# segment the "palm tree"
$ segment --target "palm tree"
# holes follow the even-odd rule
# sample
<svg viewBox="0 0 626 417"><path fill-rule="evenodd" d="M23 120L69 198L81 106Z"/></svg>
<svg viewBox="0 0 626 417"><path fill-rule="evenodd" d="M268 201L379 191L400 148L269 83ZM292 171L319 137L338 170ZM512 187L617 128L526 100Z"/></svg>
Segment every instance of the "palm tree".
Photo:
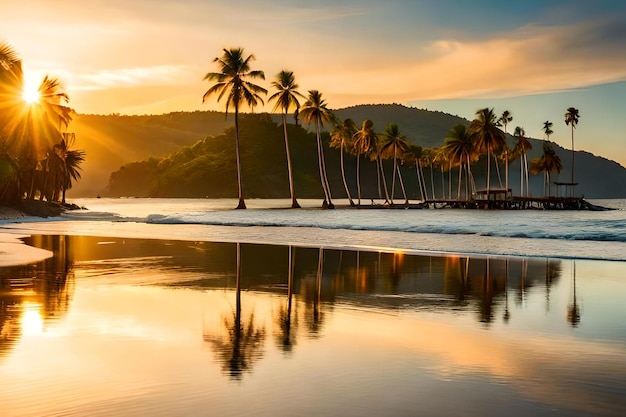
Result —
<svg viewBox="0 0 626 417"><path fill-rule="evenodd" d="M552 129L553 123L549 121L545 121L547 122L544 122L542 130L544 131L545 136L546 140L548 140L549 142L550 135L554 133Z"/></svg>
<svg viewBox="0 0 626 417"><path fill-rule="evenodd" d="M571 175L571 196L575 195L574 194L574 130L578 122L580 117L579 110L573 107L569 107L566 112L564 118L565 116L565 121L566 125L571 125L572 150L571 151L572 156Z"/></svg>
<svg viewBox="0 0 626 417"><path fill-rule="evenodd" d="M378 137L374 130L374 125L372 121L367 119L362 122L362 127L353 136L354 141L353 144L357 157L357 185L358 207L361 203L360 168L360 155L368 155L375 151ZM378 173L378 166L377 171Z"/></svg>
<svg viewBox="0 0 626 417"><path fill-rule="evenodd" d="M509 184L509 171L508 167L509 157L509 149L506 143L507 126L513 119L513 118L509 110L505 110L499 120L499 124L504 127L505 139L504 153L503 158L505 161L505 187L508 192Z"/></svg>
<svg viewBox="0 0 626 417"><path fill-rule="evenodd" d="M353 146L352 141L353 137L357 130L354 121L349 118L341 122L336 124L330 134L331 138L330 146L334 148L340 148L340 159L342 178L347 197L348 197L350 206L354 206L354 205L345 176L344 159L344 150L350 152L352 151Z"/></svg>
<svg viewBox="0 0 626 417"><path fill-rule="evenodd" d="M414 165L416 172L416 177L418 184L420 195L421 200L423 201L427 200L427 196L425 183L423 175L423 171L421 165L421 159L423 148L420 146L409 143L408 150L403 154L402 158L404 162L410 165Z"/></svg>
<svg viewBox="0 0 626 417"><path fill-rule="evenodd" d="M556 153L550 142L544 142L543 147L543 154L540 158L536 158L531 161L531 171L533 174L544 173L544 197L550 197L550 173L553 172L560 173L562 169L562 163L560 158Z"/></svg>
<svg viewBox="0 0 626 417"><path fill-rule="evenodd" d="M385 157L393 157L393 172L392 181L391 202L393 205L393 200L395 193L395 184L396 172L397 172L405 202L406 205L408 202L406 192L399 167L397 163L398 158L402 156L408 149L409 144L407 138L399 130L398 124L390 123L386 127L382 134L384 142L381 148L382 155Z"/></svg>
<svg viewBox="0 0 626 417"><path fill-rule="evenodd" d="M59 145L55 145L55 153L63 162L63 174L61 177L61 187L62 197L61 202L65 204L66 191L72 188L73 182L75 182L81 178L80 170L82 169L81 166L85 159L86 154L84 150L73 149L75 138L74 134L65 134L63 139Z"/></svg>
<svg viewBox="0 0 626 417"><path fill-rule="evenodd" d="M526 182L526 196L530 195L529 194L529 185L528 170L527 151L532 149L532 145L529 140L525 136L525 130L521 127L517 126L515 129L514 134L518 141L514 149L514 153L520 156L521 177L520 180L520 196L524 196L524 179Z"/></svg>
<svg viewBox="0 0 626 417"><path fill-rule="evenodd" d="M293 174L290 151L288 142L287 121L287 115L290 108L294 107L297 113L300 106L298 97L305 98L296 90L298 86L295 82L295 78L292 71L283 70L276 76L276 80L272 82L272 86L278 91L269 98L269 102L276 100L274 111L280 108L282 112L283 127L287 161L292 208L300 208L295 195Z"/></svg>
<svg viewBox="0 0 626 417"><path fill-rule="evenodd" d="M497 127L497 118L492 108L483 108L476 112L477 118L472 121L469 128L471 137L476 150L482 153L487 153L487 197L489 200L490 182L491 171L490 166L491 153L500 150L506 144L505 139L504 132Z"/></svg>
<svg viewBox="0 0 626 417"><path fill-rule="evenodd" d="M330 189L327 177L322 143L321 138L321 128L325 122L329 122L333 120L333 113L328 109L325 101L319 91L315 90L310 90L307 99L301 108L299 114L306 122L315 124L317 144L318 154L318 160L321 184L324 192L325 198L323 204L323 208L334 208Z"/></svg>
<svg viewBox="0 0 626 417"><path fill-rule="evenodd" d="M444 140L445 144L443 148L446 155L449 160L457 162L459 166L459 172L457 198L460 200L463 165L466 164L468 171L468 183L469 181L469 176L471 172L470 163L474 149L473 144L466 126L462 124L456 124L450 131L448 135Z"/></svg>
<svg viewBox="0 0 626 417"><path fill-rule="evenodd" d="M379 198L382 198L381 193L381 183L382 183L384 192L385 200L385 204L390 204L390 201L384 168L382 154L382 146L381 139L378 135L377 138L374 149L370 154L370 160L375 162L377 167L377 172L378 188Z"/></svg>
<svg viewBox="0 0 626 417"><path fill-rule="evenodd" d="M239 127L238 118L240 105L246 104L253 109L259 102L263 103L260 94L266 94L267 90L247 80L248 79L266 79L263 71L250 69L250 61L255 59L254 55L244 56L244 48L233 48L229 49L223 48L223 56L214 58L213 62L218 64L219 72L210 72L205 75L203 80L215 82L203 95L203 104L213 93L218 93L218 102L227 94L226 105L226 116L231 105L234 107L235 121L235 142L238 188L238 204L237 209L245 209L246 207L243 195L241 172L239 137Z"/></svg>
<svg viewBox="0 0 626 417"><path fill-rule="evenodd" d="M434 179L433 170L434 172L434 164L436 157L436 148L423 148L421 154L420 163L422 166L427 165L429 166L430 176L431 189L431 193L432 199L436 198L435 192Z"/></svg>

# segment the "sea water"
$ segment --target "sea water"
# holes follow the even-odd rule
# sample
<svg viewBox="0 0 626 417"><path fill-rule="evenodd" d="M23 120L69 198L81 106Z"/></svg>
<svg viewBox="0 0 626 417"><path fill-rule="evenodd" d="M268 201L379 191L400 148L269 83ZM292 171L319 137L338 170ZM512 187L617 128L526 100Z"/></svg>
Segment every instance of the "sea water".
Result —
<svg viewBox="0 0 626 417"><path fill-rule="evenodd" d="M233 210L236 200L89 199L78 202L89 210L68 213L60 218L2 223L0 231L6 238L23 238L22 246L39 248L33 261L0 268L0 399L3 416L242 416L414 416L505 415L512 416L623 416L626 408L626 272L623 209L607 212L353 209L318 210L319 201L302 200L303 210L287 210L288 201L247 200L249 210ZM593 203L624 208L623 200Z"/></svg>
<svg viewBox="0 0 626 417"><path fill-rule="evenodd" d="M59 222L36 226L49 232L129 234L133 236L170 236L187 240L243 241L326 246L384 248L434 252L484 254L510 256L557 257L577 259L626 260L626 200L594 200L594 204L615 209L608 211L531 210L396 209L369 209L369 204L362 209L319 210L320 202L316 200L301 200L304 209L289 210L289 200L248 200L248 210L233 210L236 200L182 199L83 199L75 202L88 209L65 213ZM19 230L20 225L5 225Z"/></svg>

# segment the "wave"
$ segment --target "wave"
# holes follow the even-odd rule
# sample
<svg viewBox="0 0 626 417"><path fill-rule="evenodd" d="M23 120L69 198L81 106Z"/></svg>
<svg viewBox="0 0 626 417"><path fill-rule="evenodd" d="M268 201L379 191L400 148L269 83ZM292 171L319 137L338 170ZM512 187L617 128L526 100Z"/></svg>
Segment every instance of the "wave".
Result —
<svg viewBox="0 0 626 417"><path fill-rule="evenodd" d="M488 236L506 238L547 239L577 241L626 242L626 220L597 220L577 222L575 226L566 222L559 225L550 225L516 224L508 227L497 224L483 223L444 222L420 224L404 224L397 222L392 224L351 221L342 221L328 222L299 217L295 220L276 217L265 218L261 217L247 218L249 216L237 217L220 213L198 213L194 214L173 215L153 214L146 217L144 221L150 224L176 224L251 227L285 227L316 228L334 230L349 230L399 232L422 234L468 235Z"/></svg>

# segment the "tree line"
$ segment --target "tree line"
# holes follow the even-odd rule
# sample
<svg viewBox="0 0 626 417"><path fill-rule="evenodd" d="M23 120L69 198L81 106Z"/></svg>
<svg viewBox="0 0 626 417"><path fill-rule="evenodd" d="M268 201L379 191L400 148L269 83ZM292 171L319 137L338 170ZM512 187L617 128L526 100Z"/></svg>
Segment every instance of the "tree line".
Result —
<svg viewBox="0 0 626 417"><path fill-rule="evenodd" d="M75 134L66 131L75 114L74 110L68 106L69 97L59 79L46 75L32 96L26 96L24 75L22 69L22 62L15 50L8 43L0 42L0 203L14 204L23 199L35 199L65 203L66 192L80 177L81 165L85 159L85 151L75 148L76 142Z"/></svg>
<svg viewBox="0 0 626 417"><path fill-rule="evenodd" d="M446 170L449 177L447 198L443 187L442 198L453 199L452 184L452 173L455 168L458 174L456 199L473 199L477 190L471 167L485 156L487 165L486 194L489 198L491 191L491 161L493 157L500 189L503 188L500 166L504 164L505 176L504 193L509 193L509 164L520 158L520 196L529 196L529 173L544 173L544 196L550 196L550 173L560 173L563 164L549 141L553 124L549 120L544 123L543 155L528 162L526 154L532 147L522 127L516 127L513 135L518 141L512 149L507 146L507 125L514 119L508 109L499 116L490 108L479 109L474 120L468 125L458 124L451 129L442 146L437 148L424 148L410 143L396 124L390 123L380 135L375 132L373 122L368 119L363 121L360 130L352 119L338 120L328 106L320 91L309 89L307 97L300 93L292 71L281 70L271 84L275 91L268 99L275 102L274 111L280 110L282 115L287 167L292 208L299 208L295 190L287 127L287 116L292 110L297 125L299 118L315 128L320 183L324 194L323 208L334 208L327 172L321 133L324 124L332 124L331 146L340 150L342 180L350 205L361 205L360 163L362 158L368 158L376 164L379 198L384 198L386 204L394 204L396 178L406 205L408 200L399 164L415 166L421 200L435 199L434 168L439 167L443 177ZM242 104L253 108L263 101L262 95L269 93L266 89L254 83L255 79L266 79L263 71L251 69L250 63L255 59L254 55L245 55L243 48L225 48L222 55L212 60L218 65L218 72L208 72L203 79L213 83L203 96L203 102L216 93L218 102L226 96L226 114L233 107L235 120L235 144L238 191L238 209L246 209L242 186L239 134L239 111ZM346 179L344 164L345 153L356 156L356 172L357 194L355 203ZM574 130L580 117L577 108L569 107L565 114L565 123L572 127L572 170L570 188L573 197L574 181ZM383 159L393 159L391 187L387 184ZM430 196L424 172L425 165L430 168Z"/></svg>

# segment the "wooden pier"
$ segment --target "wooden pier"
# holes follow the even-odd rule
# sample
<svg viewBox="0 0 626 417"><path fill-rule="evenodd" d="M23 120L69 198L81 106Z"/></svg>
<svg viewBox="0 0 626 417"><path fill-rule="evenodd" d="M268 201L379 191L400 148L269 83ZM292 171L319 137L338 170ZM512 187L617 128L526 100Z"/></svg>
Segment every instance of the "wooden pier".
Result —
<svg viewBox="0 0 626 417"><path fill-rule="evenodd" d="M581 197L526 197L512 196L505 199L478 199L468 200L446 199L430 199L423 202L424 208L453 208L476 209L513 210L535 209L540 210L606 210L605 208L593 205L585 200Z"/></svg>

